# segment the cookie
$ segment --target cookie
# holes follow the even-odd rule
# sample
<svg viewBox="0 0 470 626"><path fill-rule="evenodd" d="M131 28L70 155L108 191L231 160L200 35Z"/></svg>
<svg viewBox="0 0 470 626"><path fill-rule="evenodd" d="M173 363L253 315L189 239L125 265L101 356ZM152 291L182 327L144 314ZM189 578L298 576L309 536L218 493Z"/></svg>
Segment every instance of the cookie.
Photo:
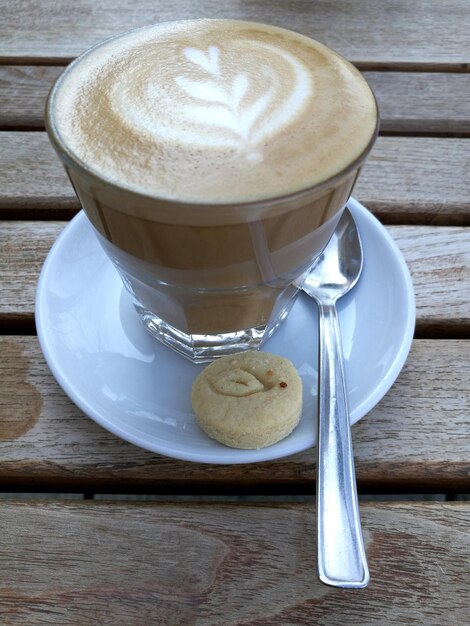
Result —
<svg viewBox="0 0 470 626"><path fill-rule="evenodd" d="M299 422L302 408L302 382L294 366L288 359L267 352L249 351L220 358L209 365L200 373L193 384L191 401L198 425L212 438L230 447L246 449L259 449L273 444L288 436Z"/></svg>

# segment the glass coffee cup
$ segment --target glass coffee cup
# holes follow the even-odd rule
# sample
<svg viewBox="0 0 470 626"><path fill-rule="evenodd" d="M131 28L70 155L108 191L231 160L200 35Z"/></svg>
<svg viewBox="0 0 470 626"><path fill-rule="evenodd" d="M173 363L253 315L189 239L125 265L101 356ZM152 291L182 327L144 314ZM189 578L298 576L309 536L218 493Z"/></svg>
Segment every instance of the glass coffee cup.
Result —
<svg viewBox="0 0 470 626"><path fill-rule="evenodd" d="M46 112L46 124L51 142L58 153L87 216L104 250L118 271L144 325L158 339L196 363L261 345L276 329L291 309L300 289L296 283L322 251L331 236L377 134L378 116L375 98L359 72L339 55L307 37L271 26L232 20L192 20L154 25L119 35L86 52L69 66L50 91Z"/></svg>

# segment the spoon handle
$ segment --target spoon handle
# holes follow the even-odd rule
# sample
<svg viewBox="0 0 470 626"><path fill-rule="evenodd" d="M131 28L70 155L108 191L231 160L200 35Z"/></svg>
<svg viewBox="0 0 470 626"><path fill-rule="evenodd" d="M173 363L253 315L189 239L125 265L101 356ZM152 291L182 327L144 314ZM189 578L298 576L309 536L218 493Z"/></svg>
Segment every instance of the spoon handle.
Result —
<svg viewBox="0 0 470 626"><path fill-rule="evenodd" d="M318 576L323 583L337 587L360 588L368 586L369 574L364 547L359 514L348 406L343 368L343 360L337 311L334 302L320 302L319 307L319 353L317 483L317 540Z"/></svg>

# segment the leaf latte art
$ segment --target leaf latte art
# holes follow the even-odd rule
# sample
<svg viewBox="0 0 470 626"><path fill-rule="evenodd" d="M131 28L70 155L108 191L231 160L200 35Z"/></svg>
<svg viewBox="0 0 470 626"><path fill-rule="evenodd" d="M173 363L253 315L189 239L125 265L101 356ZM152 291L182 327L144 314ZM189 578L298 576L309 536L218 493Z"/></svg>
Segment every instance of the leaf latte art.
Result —
<svg viewBox="0 0 470 626"><path fill-rule="evenodd" d="M360 157L369 145L376 130L377 114L375 100L365 80L351 64L320 43L293 32L271 26L234 20L189 20L159 24L120 35L90 50L70 66L55 88L50 104L58 135L70 153L102 178L121 187L157 198L197 204L231 204L277 197L306 189L339 173Z"/></svg>
<svg viewBox="0 0 470 626"><path fill-rule="evenodd" d="M126 77L113 91L110 100L117 115L134 129L153 136L156 142L160 139L197 146L231 148L240 150L248 160L256 162L263 159L261 144L296 119L310 100L312 92L312 78L305 66L289 52L263 42L255 42L247 52L246 46L234 41L222 51L218 46L211 45L205 50L189 47L183 49L182 73L175 76L173 81L161 82L157 71L149 72L144 83L142 75Z"/></svg>

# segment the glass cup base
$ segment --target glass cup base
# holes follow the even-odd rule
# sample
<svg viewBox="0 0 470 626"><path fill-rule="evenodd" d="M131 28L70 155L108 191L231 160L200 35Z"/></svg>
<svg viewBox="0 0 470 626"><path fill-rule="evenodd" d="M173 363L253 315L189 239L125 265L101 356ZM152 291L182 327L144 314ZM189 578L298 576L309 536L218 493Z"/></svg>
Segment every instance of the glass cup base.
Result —
<svg viewBox="0 0 470 626"><path fill-rule="evenodd" d="M274 332L287 316L292 304L284 309L274 324L263 325L227 333L215 334L187 334L169 324L134 301L134 306L148 332L160 342L176 351L194 363L201 363L208 362L220 357L251 349L258 349Z"/></svg>

